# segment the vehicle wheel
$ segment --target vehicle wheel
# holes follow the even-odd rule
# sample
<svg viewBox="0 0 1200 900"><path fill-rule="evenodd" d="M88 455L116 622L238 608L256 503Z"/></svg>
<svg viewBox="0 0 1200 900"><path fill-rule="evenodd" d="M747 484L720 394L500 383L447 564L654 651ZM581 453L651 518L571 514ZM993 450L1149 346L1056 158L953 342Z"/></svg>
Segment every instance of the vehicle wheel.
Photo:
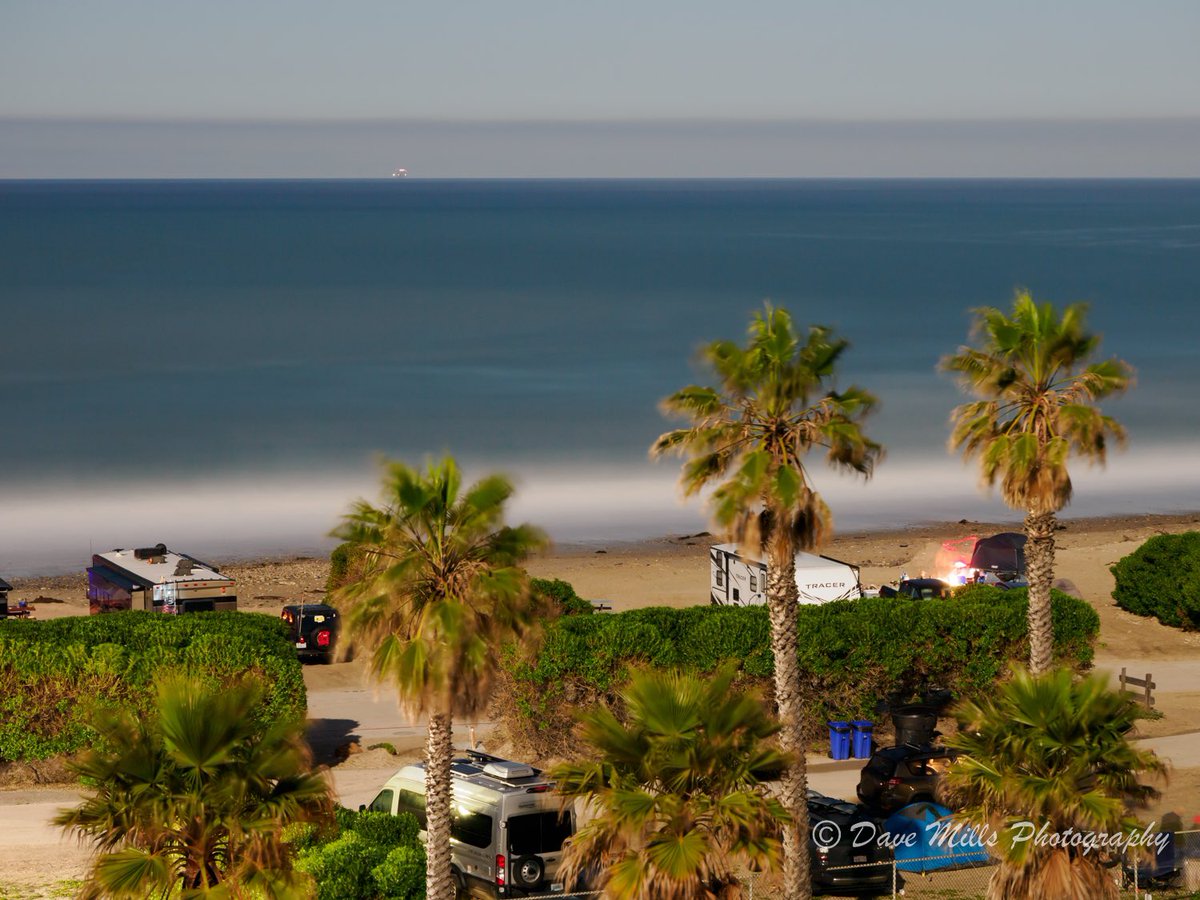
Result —
<svg viewBox="0 0 1200 900"><path fill-rule="evenodd" d="M512 864L512 877L517 886L527 889L534 889L540 885L544 876L544 864L539 857L533 855L520 858Z"/></svg>
<svg viewBox="0 0 1200 900"><path fill-rule="evenodd" d="M455 900L470 900L471 895L465 884L463 876L456 870L452 870L452 876L454 888L454 894Z"/></svg>

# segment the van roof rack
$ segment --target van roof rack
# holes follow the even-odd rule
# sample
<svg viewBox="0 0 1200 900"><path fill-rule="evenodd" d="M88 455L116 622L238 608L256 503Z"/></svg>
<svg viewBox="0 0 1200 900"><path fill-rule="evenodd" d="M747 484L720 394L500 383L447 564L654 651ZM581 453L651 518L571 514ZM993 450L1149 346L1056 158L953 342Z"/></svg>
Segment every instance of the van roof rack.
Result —
<svg viewBox="0 0 1200 900"><path fill-rule="evenodd" d="M511 785L522 785L538 779L543 775L541 770L528 764L514 761L476 750L466 750L465 754L466 758L458 760L463 766L463 774L467 774L467 771Z"/></svg>
<svg viewBox="0 0 1200 900"><path fill-rule="evenodd" d="M472 761L483 762L493 762L497 761L506 762L504 758L473 749L469 749L465 751L465 756Z"/></svg>

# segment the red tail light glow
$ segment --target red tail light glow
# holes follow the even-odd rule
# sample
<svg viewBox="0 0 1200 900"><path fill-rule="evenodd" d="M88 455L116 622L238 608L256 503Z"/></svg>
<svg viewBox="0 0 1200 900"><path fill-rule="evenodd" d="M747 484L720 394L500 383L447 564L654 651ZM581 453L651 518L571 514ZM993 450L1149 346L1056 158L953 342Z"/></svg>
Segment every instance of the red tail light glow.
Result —
<svg viewBox="0 0 1200 900"><path fill-rule="evenodd" d="M505 869L506 859L503 854L496 854L496 884L503 886L505 883Z"/></svg>

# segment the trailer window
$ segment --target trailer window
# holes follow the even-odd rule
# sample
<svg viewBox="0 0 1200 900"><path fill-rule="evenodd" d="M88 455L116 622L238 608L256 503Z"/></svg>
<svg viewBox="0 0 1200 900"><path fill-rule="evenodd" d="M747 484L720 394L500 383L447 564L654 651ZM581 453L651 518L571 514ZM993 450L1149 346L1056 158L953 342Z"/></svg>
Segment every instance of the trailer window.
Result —
<svg viewBox="0 0 1200 900"><path fill-rule="evenodd" d="M485 848L492 844L492 836L493 820L491 816L481 813L458 808L453 811L451 825L451 837L474 847Z"/></svg>
<svg viewBox="0 0 1200 900"><path fill-rule="evenodd" d="M380 792L368 807L368 811L392 813L392 809L394 793L391 789L387 789Z"/></svg>
<svg viewBox="0 0 1200 900"><path fill-rule="evenodd" d="M508 825L509 843L509 853L514 856L558 852L562 847L564 841L574 833L570 816L550 811L510 817Z"/></svg>
<svg viewBox="0 0 1200 900"><path fill-rule="evenodd" d="M717 568L715 575L715 583L717 587L724 587L724 580L725 582L724 572L722 568Z"/></svg>
<svg viewBox="0 0 1200 900"><path fill-rule="evenodd" d="M758 583L756 574L752 571L749 576L749 587L752 592L758 592Z"/></svg>
<svg viewBox="0 0 1200 900"><path fill-rule="evenodd" d="M408 790L399 790L398 812L407 813L414 815L422 831L427 829L426 808L426 799L424 795Z"/></svg>

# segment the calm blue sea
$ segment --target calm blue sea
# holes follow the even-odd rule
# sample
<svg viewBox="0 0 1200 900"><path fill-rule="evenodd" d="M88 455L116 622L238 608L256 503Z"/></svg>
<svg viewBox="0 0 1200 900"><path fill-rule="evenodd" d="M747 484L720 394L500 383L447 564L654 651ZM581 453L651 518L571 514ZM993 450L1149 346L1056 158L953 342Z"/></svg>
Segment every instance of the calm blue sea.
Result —
<svg viewBox="0 0 1200 900"><path fill-rule="evenodd" d="M940 518L1011 517L998 499L977 492L973 471L945 454L947 414L959 395L934 364L966 338L970 307L1008 304L1017 285L1058 303L1088 299L1105 350L1137 366L1139 387L1109 408L1131 431L1131 447L1100 474L1080 466L1073 514L1200 509L1200 350L1200 181L378 181L0 182L0 575L72 568L94 548L163 542L220 557L320 549L349 500L374 491L378 455L414 459L448 450L472 468L509 470L520 484L516 514L540 522L562 541L614 540L704 527L702 506L677 500L674 463L650 464L646 448L666 426L656 401L696 377L695 351L705 340L740 336L765 297L789 308L799 322L829 324L853 341L842 375L878 393L883 405L871 428L890 456L869 486L815 469L842 528L879 527Z"/></svg>

